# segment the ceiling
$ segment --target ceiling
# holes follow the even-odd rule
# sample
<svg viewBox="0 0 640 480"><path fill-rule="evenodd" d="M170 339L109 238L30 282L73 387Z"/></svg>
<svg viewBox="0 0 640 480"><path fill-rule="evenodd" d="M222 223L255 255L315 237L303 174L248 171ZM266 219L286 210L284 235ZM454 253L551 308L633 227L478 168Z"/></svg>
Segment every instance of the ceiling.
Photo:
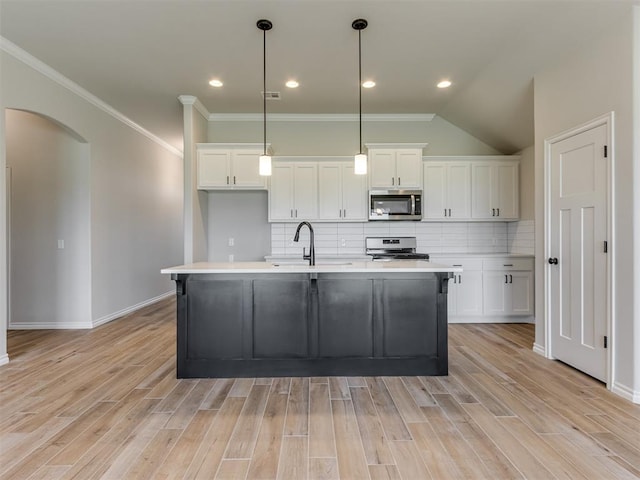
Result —
<svg viewBox="0 0 640 480"><path fill-rule="evenodd" d="M182 149L182 109L178 95L196 95L211 113L262 113L262 34L255 22L263 17L273 21L273 29L267 33L267 91L281 91L282 100L268 102L269 113L358 113L357 32L351 28L352 19L365 18L370 24L362 33L362 77L376 80L376 88L363 91L363 113L435 113L504 153L512 153L533 144L533 74L577 51L628 14L631 0L245 0L0 0L0 35L47 64L167 142ZM437 89L435 84L446 77L454 83L449 89ZM213 76L222 79L224 86L216 90L207 83ZM296 90L283 86L290 77L301 82Z"/></svg>

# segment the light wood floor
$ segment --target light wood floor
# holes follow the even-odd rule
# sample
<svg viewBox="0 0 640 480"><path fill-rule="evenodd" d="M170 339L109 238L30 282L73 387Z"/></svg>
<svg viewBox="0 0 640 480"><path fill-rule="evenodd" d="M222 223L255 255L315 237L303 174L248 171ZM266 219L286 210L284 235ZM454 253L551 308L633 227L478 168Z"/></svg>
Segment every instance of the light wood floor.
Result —
<svg viewBox="0 0 640 480"><path fill-rule="evenodd" d="M614 396L598 382L562 364L544 359L532 352L533 330L532 325L450 325L450 373L449 377L287 378L175 380L174 376L175 329L173 300L165 301L91 331L17 331L9 333L10 364L0 368L0 479L132 479L137 478L328 479L565 478L640 478L640 407Z"/></svg>

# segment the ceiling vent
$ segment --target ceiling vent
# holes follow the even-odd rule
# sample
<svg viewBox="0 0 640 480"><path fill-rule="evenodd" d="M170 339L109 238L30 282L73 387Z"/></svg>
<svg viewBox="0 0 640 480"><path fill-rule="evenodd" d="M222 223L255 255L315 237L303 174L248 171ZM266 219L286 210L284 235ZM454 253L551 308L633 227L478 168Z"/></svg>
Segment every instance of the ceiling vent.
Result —
<svg viewBox="0 0 640 480"><path fill-rule="evenodd" d="M261 92L261 95L263 95L263 97L266 97L266 100L281 100L281 94L280 92L270 91L265 92Z"/></svg>

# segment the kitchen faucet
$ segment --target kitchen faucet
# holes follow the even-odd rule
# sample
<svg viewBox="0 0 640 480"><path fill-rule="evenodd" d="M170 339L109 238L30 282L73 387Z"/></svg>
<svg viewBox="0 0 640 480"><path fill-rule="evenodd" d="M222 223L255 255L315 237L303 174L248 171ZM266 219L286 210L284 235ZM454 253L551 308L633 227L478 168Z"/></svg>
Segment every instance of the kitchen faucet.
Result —
<svg viewBox="0 0 640 480"><path fill-rule="evenodd" d="M305 254L305 249L303 246L303 259L308 260L310 266L315 266L315 259L314 236L314 231L310 223L306 221L302 221L297 227L293 241L298 243L300 234L301 227L306 225L310 232L310 250L309 255Z"/></svg>

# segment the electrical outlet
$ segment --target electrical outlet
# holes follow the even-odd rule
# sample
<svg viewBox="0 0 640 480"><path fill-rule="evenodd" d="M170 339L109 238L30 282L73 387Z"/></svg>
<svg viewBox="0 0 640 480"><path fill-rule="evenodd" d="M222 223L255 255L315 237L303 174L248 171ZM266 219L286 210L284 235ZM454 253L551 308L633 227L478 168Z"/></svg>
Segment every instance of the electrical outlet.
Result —
<svg viewBox="0 0 640 480"><path fill-rule="evenodd" d="M64 249L64 241L63 239L59 239L57 242L57 248L60 249Z"/></svg>
<svg viewBox="0 0 640 480"><path fill-rule="evenodd" d="M341 245L342 247L346 247L346 239L342 238L344 239L341 239Z"/></svg>
<svg viewBox="0 0 640 480"><path fill-rule="evenodd" d="M228 246L232 247L232 245L233 247L235 242L233 237L229 237L228 240Z"/></svg>
<svg viewBox="0 0 640 480"><path fill-rule="evenodd" d="M234 256L233 254L229 254L228 257L228 261L230 262L234 262Z"/></svg>

